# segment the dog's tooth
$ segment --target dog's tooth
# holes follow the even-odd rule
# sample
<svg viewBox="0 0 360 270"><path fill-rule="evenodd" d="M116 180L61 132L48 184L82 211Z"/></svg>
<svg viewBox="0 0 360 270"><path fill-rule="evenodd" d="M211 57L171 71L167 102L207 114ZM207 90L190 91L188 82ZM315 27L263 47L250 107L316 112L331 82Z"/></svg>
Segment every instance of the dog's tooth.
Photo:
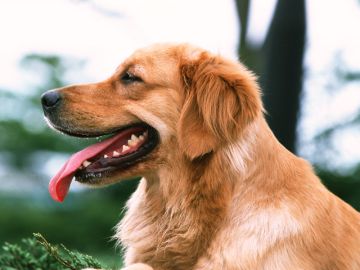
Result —
<svg viewBox="0 0 360 270"><path fill-rule="evenodd" d="M135 141L131 139L129 141L128 139L128 144L129 146L133 146L136 145L136 141Z"/></svg>
<svg viewBox="0 0 360 270"><path fill-rule="evenodd" d="M120 156L120 153L116 151L113 151L113 157L116 157Z"/></svg>
<svg viewBox="0 0 360 270"><path fill-rule="evenodd" d="M132 133L131 138L132 139L128 140L128 145L130 146L134 146L139 142L139 138L135 135L133 134Z"/></svg>
<svg viewBox="0 0 360 270"><path fill-rule="evenodd" d="M130 147L126 145L123 145L122 150L122 152L127 151L129 148L130 150Z"/></svg>
<svg viewBox="0 0 360 270"><path fill-rule="evenodd" d="M139 140L139 139L136 135L132 134L131 136L131 140L135 142Z"/></svg>
<svg viewBox="0 0 360 270"><path fill-rule="evenodd" d="M85 168L89 166L89 165L92 163L86 160L81 164L85 167Z"/></svg>
<svg viewBox="0 0 360 270"><path fill-rule="evenodd" d="M108 154L107 156L106 154L102 157L107 158L108 158Z"/></svg>
<svg viewBox="0 0 360 270"><path fill-rule="evenodd" d="M140 135L139 138L140 141L143 141L145 139L143 135Z"/></svg>

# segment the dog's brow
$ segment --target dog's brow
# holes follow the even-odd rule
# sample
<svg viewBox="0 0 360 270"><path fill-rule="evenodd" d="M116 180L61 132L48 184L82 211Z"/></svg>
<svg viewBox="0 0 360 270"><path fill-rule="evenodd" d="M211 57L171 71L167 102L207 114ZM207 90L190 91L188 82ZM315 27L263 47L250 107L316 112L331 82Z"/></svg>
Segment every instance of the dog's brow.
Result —
<svg viewBox="0 0 360 270"><path fill-rule="evenodd" d="M144 73L144 67L141 65L136 64L129 67L130 68L134 68L132 69L136 72L134 73L137 73L141 75Z"/></svg>
<svg viewBox="0 0 360 270"><path fill-rule="evenodd" d="M122 64L118 65L115 70L116 73L122 70L126 70L128 67L128 65L125 66L122 62Z"/></svg>
<svg viewBox="0 0 360 270"><path fill-rule="evenodd" d="M143 74L144 72L144 67L136 64L130 63L123 64L125 63L123 63L118 66L115 71L116 73L121 72L123 72L131 69L134 72L139 74Z"/></svg>

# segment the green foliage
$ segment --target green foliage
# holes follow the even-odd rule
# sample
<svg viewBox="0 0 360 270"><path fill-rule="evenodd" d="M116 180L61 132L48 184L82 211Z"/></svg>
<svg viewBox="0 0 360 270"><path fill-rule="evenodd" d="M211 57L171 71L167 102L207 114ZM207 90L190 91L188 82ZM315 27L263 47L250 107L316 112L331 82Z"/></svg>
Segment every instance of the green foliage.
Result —
<svg viewBox="0 0 360 270"><path fill-rule="evenodd" d="M348 172L344 174L339 172L326 170L323 168L317 168L317 172L318 176L322 179L327 188L352 206L360 212L360 166L356 166L353 170Z"/></svg>
<svg viewBox="0 0 360 270"><path fill-rule="evenodd" d="M0 194L0 243L5 241L13 243L19 242L22 238L26 237L35 231L40 231L46 236L48 240L54 243L62 243L71 249L76 249L82 252L92 254L99 258L108 265L114 268L121 268L121 250L114 250L114 241L110 241L114 233L114 227L122 217L122 211L125 202L136 187L138 182L134 180L129 180L105 189L90 190L87 192L71 192L65 201L61 204L52 201L46 191L46 187L41 188L36 192L36 196L30 198L22 195L14 196L14 194Z"/></svg>
<svg viewBox="0 0 360 270"><path fill-rule="evenodd" d="M43 81L41 88L37 89L37 92L41 92L45 90L62 87L66 83L64 79L65 75L70 69L78 67L83 65L85 61L81 61L58 56L56 55L49 55L37 54L35 53L26 55L21 61L22 66L27 69L37 73L42 72ZM35 100L38 102L38 99Z"/></svg>
<svg viewBox="0 0 360 270"><path fill-rule="evenodd" d="M0 255L0 269L5 270L48 270L61 270L65 269L76 270L89 267L106 269L100 262L88 255L83 254L79 252L67 249L64 245L56 246L51 245L40 233L35 233L33 238L22 239L21 245L5 243L2 247Z"/></svg>
<svg viewBox="0 0 360 270"><path fill-rule="evenodd" d="M35 231L41 231L50 241L58 243L60 242L71 248L79 249L83 252L100 255L113 256L109 259L120 261L121 256L114 251L114 242L110 241L114 233L113 228L121 218L122 209L125 201L128 197L121 194L120 190L130 192L127 188L129 184L125 183L115 186L110 189L96 190L80 193L70 193L64 203L60 204L52 201L47 197L41 197L39 193L37 197L27 198L8 196L4 195L0 197L0 243L4 241L16 242ZM105 196L113 193L113 196Z"/></svg>

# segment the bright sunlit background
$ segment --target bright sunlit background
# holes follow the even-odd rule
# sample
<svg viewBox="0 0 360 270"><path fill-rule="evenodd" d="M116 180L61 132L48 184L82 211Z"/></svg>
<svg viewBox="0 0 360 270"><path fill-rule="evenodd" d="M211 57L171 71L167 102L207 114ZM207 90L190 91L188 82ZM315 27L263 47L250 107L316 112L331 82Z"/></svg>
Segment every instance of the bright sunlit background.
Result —
<svg viewBox="0 0 360 270"><path fill-rule="evenodd" d="M183 42L192 43L233 59L238 59L238 49L241 29L235 0L130 0L117 1L113 0L55 0L9 1L1 0L0 5L0 202L0 242L13 241L29 236L34 231L41 231L54 241L67 243L71 247L96 254L107 260L115 253L109 240L112 233L111 229L120 217L119 213L124 201L135 186L135 182L122 184L109 189L96 191L86 191L74 184L69 200L61 206L51 201L47 193L47 183L70 154L87 144L78 139L66 138L48 129L43 120L39 98L41 93L51 88L73 83L89 82L104 79L112 73L120 62L136 49L157 42ZM306 1L306 18L307 30L305 46L303 86L297 129L296 152L313 163L327 184L355 206L359 208L360 168L360 1L355 0L336 1ZM265 40L277 0L251 0L250 4L246 43L249 48L260 50ZM99 232L92 243L87 235ZM98 224L87 225L85 223L95 219L99 220ZM240 58L247 60L247 54ZM79 236L74 239L74 233Z"/></svg>

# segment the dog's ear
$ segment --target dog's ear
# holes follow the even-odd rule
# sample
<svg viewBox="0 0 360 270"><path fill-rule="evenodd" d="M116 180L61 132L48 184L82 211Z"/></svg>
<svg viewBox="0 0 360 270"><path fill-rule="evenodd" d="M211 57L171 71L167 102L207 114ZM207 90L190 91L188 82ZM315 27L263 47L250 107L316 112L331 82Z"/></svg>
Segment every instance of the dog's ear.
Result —
<svg viewBox="0 0 360 270"><path fill-rule="evenodd" d="M204 52L198 56L197 60L187 61L180 64L180 69L184 92L184 103L181 112L178 127L179 144L184 153L191 159L193 159L214 151L223 145L237 140L241 135L241 131L259 115L262 111L262 105L260 97L259 90L256 80L252 73L240 64Z"/></svg>

